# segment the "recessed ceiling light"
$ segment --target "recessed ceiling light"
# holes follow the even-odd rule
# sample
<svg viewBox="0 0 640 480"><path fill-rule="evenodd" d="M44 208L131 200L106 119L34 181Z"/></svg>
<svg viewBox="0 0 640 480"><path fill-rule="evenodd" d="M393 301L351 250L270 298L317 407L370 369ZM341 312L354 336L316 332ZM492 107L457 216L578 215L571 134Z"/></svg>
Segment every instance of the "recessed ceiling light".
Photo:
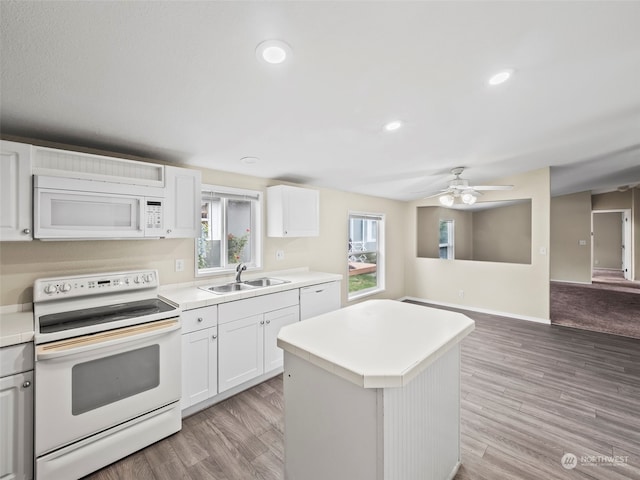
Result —
<svg viewBox="0 0 640 480"><path fill-rule="evenodd" d="M244 157L240 159L240 162L246 165L253 165L259 162L259 160L257 157L253 157L247 156L249 157Z"/></svg>
<svg viewBox="0 0 640 480"><path fill-rule="evenodd" d="M509 69L508 70L504 70L497 73L490 77L488 81L489 85L496 86L494 85L499 85L507 81L512 76L513 72L513 70Z"/></svg>
<svg viewBox="0 0 640 480"><path fill-rule="evenodd" d="M270 64L279 64L285 61L291 54L291 49L289 45L280 40L273 39L264 41L257 46L256 51L256 55L259 60L264 61Z"/></svg>
<svg viewBox="0 0 640 480"><path fill-rule="evenodd" d="M394 131L399 129L403 126L403 122L399 120L395 120L389 122L385 124L383 128L384 130L389 132Z"/></svg>

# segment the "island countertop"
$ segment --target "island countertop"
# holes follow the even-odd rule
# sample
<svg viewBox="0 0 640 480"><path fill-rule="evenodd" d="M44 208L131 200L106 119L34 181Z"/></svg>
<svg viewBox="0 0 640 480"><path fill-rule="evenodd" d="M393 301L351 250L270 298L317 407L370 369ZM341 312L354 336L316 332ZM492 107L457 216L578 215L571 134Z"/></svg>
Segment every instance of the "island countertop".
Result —
<svg viewBox="0 0 640 480"><path fill-rule="evenodd" d="M452 347L474 330L475 322L461 313L454 312L392 300L370 300L284 327L279 332L277 343L280 348L342 378L364 388L403 387Z"/></svg>

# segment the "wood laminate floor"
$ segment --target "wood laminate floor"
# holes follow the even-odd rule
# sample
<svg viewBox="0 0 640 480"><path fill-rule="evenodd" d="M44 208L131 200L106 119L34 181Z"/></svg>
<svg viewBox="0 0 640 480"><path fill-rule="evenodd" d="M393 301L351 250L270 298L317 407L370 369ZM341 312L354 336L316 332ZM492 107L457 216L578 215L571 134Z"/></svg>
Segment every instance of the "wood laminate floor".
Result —
<svg viewBox="0 0 640 480"><path fill-rule="evenodd" d="M461 391L462 399L461 424L462 465L455 480L513 480L570 479L603 480L640 479L640 340L556 326L551 326L472 312L463 312L476 321L476 330L463 342ZM279 376L185 419L182 431L93 474L87 479L176 480L262 480L283 479L283 418L282 377ZM560 459L566 454L576 455L576 468L564 469Z"/></svg>

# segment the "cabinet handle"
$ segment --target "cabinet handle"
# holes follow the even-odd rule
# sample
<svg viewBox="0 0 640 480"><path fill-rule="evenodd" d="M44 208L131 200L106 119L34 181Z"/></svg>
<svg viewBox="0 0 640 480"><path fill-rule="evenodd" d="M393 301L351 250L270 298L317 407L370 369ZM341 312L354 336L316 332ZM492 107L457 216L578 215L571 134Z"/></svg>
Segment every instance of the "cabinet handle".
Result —
<svg viewBox="0 0 640 480"><path fill-rule="evenodd" d="M23 388L27 388L31 386L31 382L30 381L26 381L22 384Z"/></svg>
<svg viewBox="0 0 640 480"><path fill-rule="evenodd" d="M203 322L203 318L202 317L198 317L197 320L198 324L199 323Z"/></svg>
<svg viewBox="0 0 640 480"><path fill-rule="evenodd" d="M215 340L217 337L216 333L215 335L214 333L212 336L212 340L213 338Z"/></svg>
<svg viewBox="0 0 640 480"><path fill-rule="evenodd" d="M172 230L171 229L167 229L166 233L169 234L171 234Z"/></svg>
<svg viewBox="0 0 640 480"><path fill-rule="evenodd" d="M270 324L270 320L266 320L266 324Z"/></svg>
<svg viewBox="0 0 640 480"><path fill-rule="evenodd" d="M31 232L32 231L28 228L25 228L23 231L24 234L30 234Z"/></svg>
<svg viewBox="0 0 640 480"><path fill-rule="evenodd" d="M260 325L265 325L263 324L265 323L263 319L261 322L260 320Z"/></svg>

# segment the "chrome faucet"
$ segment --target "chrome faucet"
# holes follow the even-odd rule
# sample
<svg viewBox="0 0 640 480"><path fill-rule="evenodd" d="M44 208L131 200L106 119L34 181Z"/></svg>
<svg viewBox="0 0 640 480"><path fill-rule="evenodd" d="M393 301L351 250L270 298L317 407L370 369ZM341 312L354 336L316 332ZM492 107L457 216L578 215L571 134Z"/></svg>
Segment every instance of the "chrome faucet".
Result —
<svg viewBox="0 0 640 480"><path fill-rule="evenodd" d="M239 263L236 268L237 275L235 280L237 283L241 283L241 273L247 269L247 266L245 264L241 263Z"/></svg>

